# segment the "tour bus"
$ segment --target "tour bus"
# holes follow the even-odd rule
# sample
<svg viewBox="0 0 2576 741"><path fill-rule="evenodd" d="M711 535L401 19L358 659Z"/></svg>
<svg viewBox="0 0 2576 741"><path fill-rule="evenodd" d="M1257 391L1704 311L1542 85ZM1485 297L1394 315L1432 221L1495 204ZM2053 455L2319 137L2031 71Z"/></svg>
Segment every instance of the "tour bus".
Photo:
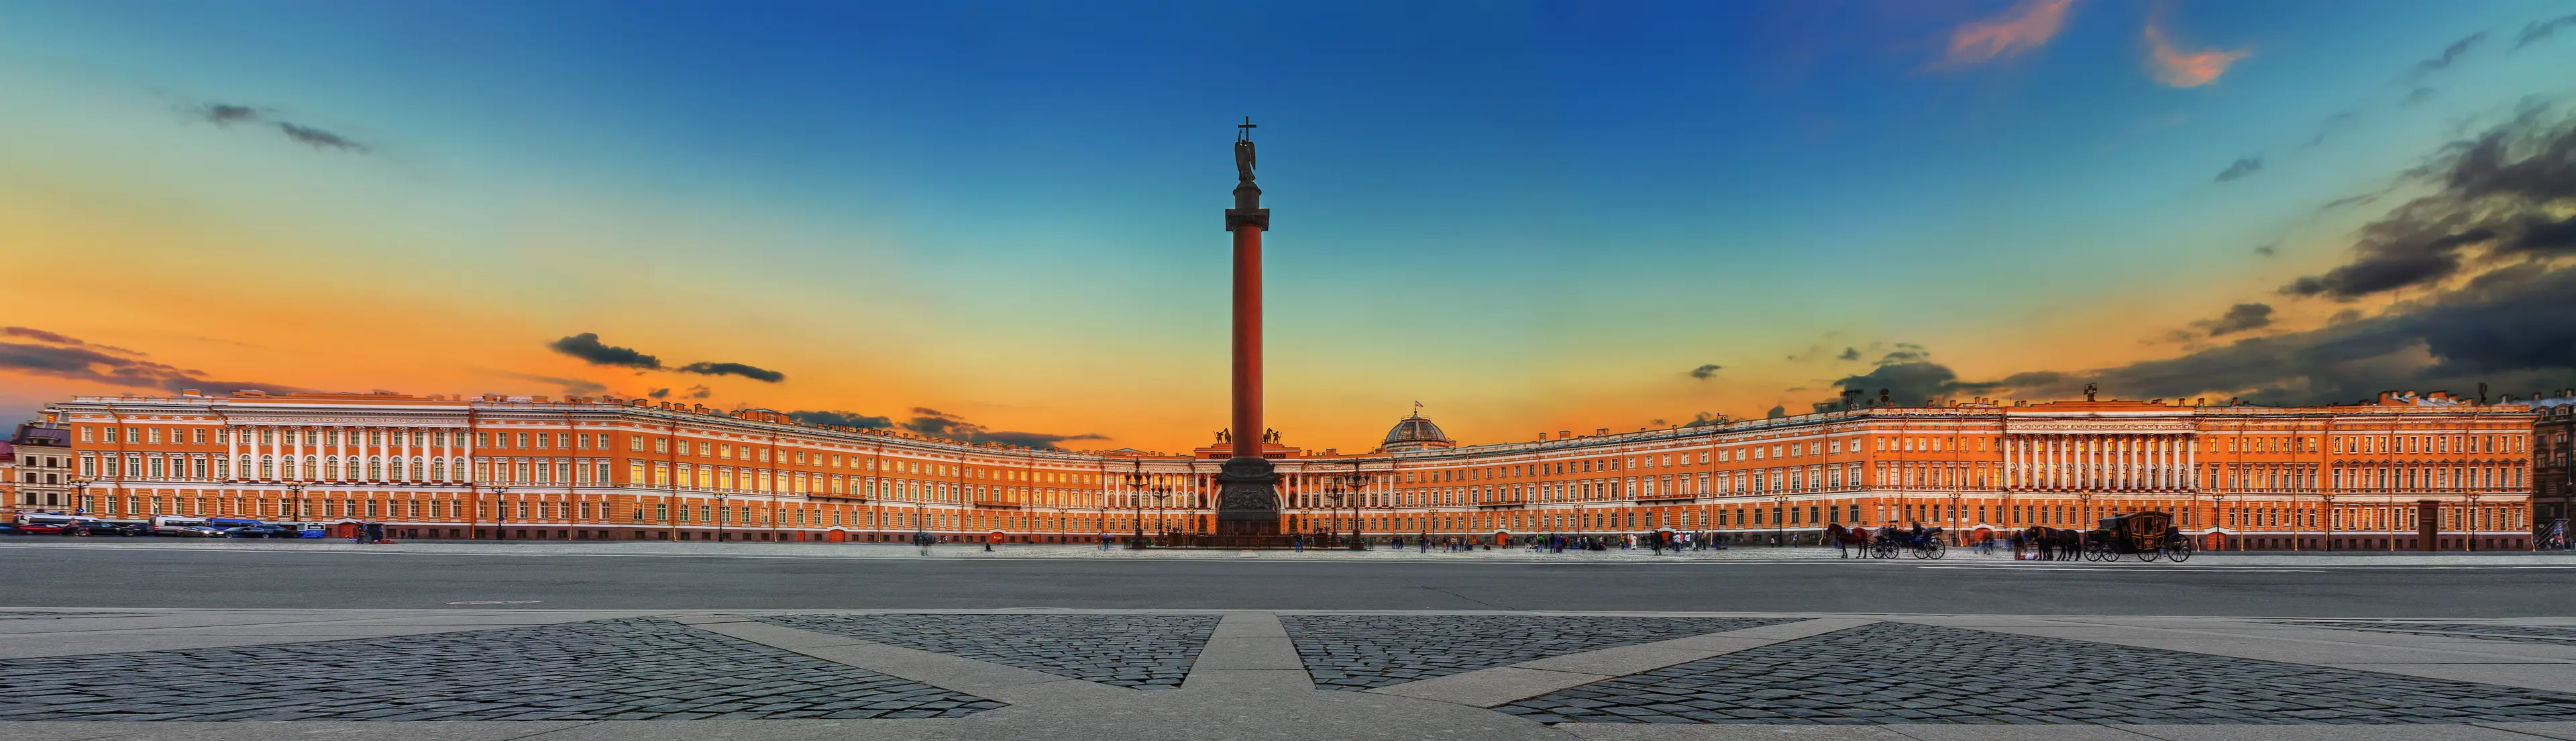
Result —
<svg viewBox="0 0 2576 741"><path fill-rule="evenodd" d="M207 537L214 532L207 519L200 517L173 515L158 515L151 518L150 530L154 535L165 536Z"/></svg>
<svg viewBox="0 0 2576 741"><path fill-rule="evenodd" d="M20 512L14 518L19 533L30 534L59 534L72 525L88 522L96 522L97 518L88 516L51 513L36 513Z"/></svg>

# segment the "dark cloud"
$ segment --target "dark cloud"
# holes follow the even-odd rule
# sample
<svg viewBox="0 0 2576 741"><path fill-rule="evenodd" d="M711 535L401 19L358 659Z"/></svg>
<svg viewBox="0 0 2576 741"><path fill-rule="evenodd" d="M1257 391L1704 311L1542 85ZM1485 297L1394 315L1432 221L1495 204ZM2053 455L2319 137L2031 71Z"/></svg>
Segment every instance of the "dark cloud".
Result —
<svg viewBox="0 0 2576 741"><path fill-rule="evenodd" d="M2318 211L2323 212L2349 206L2367 205L2378 200L2381 194L2377 193L2373 193L2339 198L2328 202L2319 207Z"/></svg>
<svg viewBox="0 0 2576 741"><path fill-rule="evenodd" d="M1766 418L1781 418L1787 416L1786 405L1776 405L1765 412Z"/></svg>
<svg viewBox="0 0 2576 741"><path fill-rule="evenodd" d="M2258 245L2252 250L2255 254L2268 257L2277 255L2281 244L2280 240L2276 240Z"/></svg>
<svg viewBox="0 0 2576 741"><path fill-rule="evenodd" d="M2263 160L2258 156L2249 156L2237 160L2217 174L2214 179L2218 182L2229 182L2255 173L2261 170L2263 166Z"/></svg>
<svg viewBox="0 0 2576 741"><path fill-rule="evenodd" d="M672 389L666 388L651 389L647 394L650 398L659 399L666 398L672 393Z"/></svg>
<svg viewBox="0 0 2576 741"><path fill-rule="evenodd" d="M892 427L892 422L888 417L863 415L855 412L815 410L787 411L789 417L801 423L817 425L829 425L868 429L882 429Z"/></svg>
<svg viewBox="0 0 2576 741"><path fill-rule="evenodd" d="M115 346L88 342L54 332L33 328L16 326L0 327L0 336L19 337L50 344L91 348L135 356L146 356L148 353Z"/></svg>
<svg viewBox="0 0 2576 741"><path fill-rule="evenodd" d="M1841 353L1837 355L1837 360L1852 361L1860 359L1861 354L1857 348L1851 347L1846 347Z"/></svg>
<svg viewBox="0 0 2576 741"><path fill-rule="evenodd" d="M733 375L770 383L780 382L785 378L783 373L738 363L695 362L675 369L681 372L705 375Z"/></svg>
<svg viewBox="0 0 2576 741"><path fill-rule="evenodd" d="M595 365L616 366L652 370L662 369L663 365L658 358L629 348L605 345L595 333L586 332L561 338L548 344L549 348L561 353L575 357Z"/></svg>
<svg viewBox="0 0 2576 741"><path fill-rule="evenodd" d="M1718 371L1722 369L1722 366L1715 364L1705 364L1695 368L1689 372L1690 376L1696 379L1706 379L1711 377Z"/></svg>
<svg viewBox="0 0 2576 741"><path fill-rule="evenodd" d="M2515 50L2543 41L2553 36L2556 31L2576 24L2576 14L2562 17L2529 23L2522 31L2517 42Z"/></svg>
<svg viewBox="0 0 2576 741"><path fill-rule="evenodd" d="M222 126L228 126L233 123L256 122L264 120L264 115L258 110L249 106L215 103L209 103L198 107L195 112L204 120Z"/></svg>
<svg viewBox="0 0 2576 741"><path fill-rule="evenodd" d="M2238 303L2218 318L2195 321L2192 325L2206 332L2208 336L2214 337L2230 333L2248 331L2269 326L2272 322L2273 307L2263 303Z"/></svg>
<svg viewBox="0 0 2576 741"><path fill-rule="evenodd" d="M2413 68L2412 73L2419 77L2446 70L2463 55L2483 42L2488 36L2487 32L2481 31L2458 40L2448 46L2436 57L2418 62Z"/></svg>
<svg viewBox="0 0 2576 741"><path fill-rule="evenodd" d="M2481 383L2510 392L2576 387L2576 273L2576 215L2576 122L2534 110L2476 137L2448 145L2408 177L2435 190L2392 210L2357 233L2347 264L2291 284L2284 293L2347 300L2412 288L2412 294L2371 313L2346 308L2316 328L2245 338L2171 358L2066 374L2025 374L1991 383L2030 398L2070 395L2082 381L2096 381L2105 393L2127 398L2241 398L2261 404L2298 405L2354 402L2387 390L2467 390ZM1952 380L1946 368L1883 364L1869 375L1846 380L1848 385L1881 384L1924 396L1929 389L1986 387ZM2247 304L2201 326L2212 332L2270 317Z"/></svg>
<svg viewBox="0 0 2576 741"><path fill-rule="evenodd" d="M362 153L369 152L368 147L329 131L300 125L290 122L281 121L276 123L280 131L291 139L313 146L318 149L327 148Z"/></svg>
<svg viewBox="0 0 2576 741"><path fill-rule="evenodd" d="M605 385L584 379L569 378L505 371L498 371L499 375L512 378L543 383L560 387L564 394L578 396L596 395L608 389Z"/></svg>
<svg viewBox="0 0 2576 741"><path fill-rule="evenodd" d="M1731 419L1723 414L1702 411L1696 414L1692 420L1681 425L1685 427L1695 427L1726 424Z"/></svg>
<svg viewBox="0 0 2576 741"><path fill-rule="evenodd" d="M130 388L153 388L169 391L196 389L219 392L240 389L257 389L279 393L300 392L307 389L281 384L214 380L199 371L100 351L93 348L0 342L0 371L55 377Z"/></svg>
<svg viewBox="0 0 2576 741"><path fill-rule="evenodd" d="M1078 440L1108 440L1106 436L1092 433L1065 435L1043 433L991 430L979 424L971 423L958 416L927 408L914 408L913 417L894 426L927 436L977 443L995 443L1046 450L1062 449L1057 443Z"/></svg>
<svg viewBox="0 0 2576 741"><path fill-rule="evenodd" d="M687 392L682 398L693 399L706 399L711 397L712 391L709 387L701 385L692 385Z"/></svg>

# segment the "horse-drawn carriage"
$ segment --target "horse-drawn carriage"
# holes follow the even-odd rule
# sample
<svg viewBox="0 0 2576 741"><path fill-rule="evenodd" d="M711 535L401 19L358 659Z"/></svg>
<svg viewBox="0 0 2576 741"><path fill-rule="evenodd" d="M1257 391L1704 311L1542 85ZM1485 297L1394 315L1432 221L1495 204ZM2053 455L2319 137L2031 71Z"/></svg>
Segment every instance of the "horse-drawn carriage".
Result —
<svg viewBox="0 0 2576 741"><path fill-rule="evenodd" d="M2178 562L2186 560L2192 555L2191 541L2174 526L2172 514L2156 511L2147 511L2121 514L2103 518L2099 528L2085 534L2083 557L2089 560L2103 561L2118 560L2122 555L2133 556L2144 563L2166 557Z"/></svg>
<svg viewBox="0 0 2576 741"><path fill-rule="evenodd" d="M1909 553L1918 559L1941 559L1946 551L1941 529L1935 528L1916 530L1899 529L1892 526L1882 528L1874 533L1868 528L1845 528L1839 524L1829 525L1826 531L1827 539L1841 549L1844 558L1851 558L1856 549L1860 558L1894 559L1902 553Z"/></svg>

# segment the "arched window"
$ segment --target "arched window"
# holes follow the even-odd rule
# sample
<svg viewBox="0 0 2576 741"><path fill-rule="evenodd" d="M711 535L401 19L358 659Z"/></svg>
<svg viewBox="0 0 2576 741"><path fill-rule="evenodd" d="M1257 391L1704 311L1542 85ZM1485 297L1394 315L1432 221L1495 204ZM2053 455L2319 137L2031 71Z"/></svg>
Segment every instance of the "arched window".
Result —
<svg viewBox="0 0 2576 741"><path fill-rule="evenodd" d="M342 469L340 459L335 456L325 459L325 478L331 480L340 480Z"/></svg>
<svg viewBox="0 0 2576 741"><path fill-rule="evenodd" d="M313 456L305 456L303 466L303 474L301 478L309 480L319 478L320 472L317 458Z"/></svg>
<svg viewBox="0 0 2576 741"><path fill-rule="evenodd" d="M447 481L447 469L445 459L433 459L430 464L431 481Z"/></svg>
<svg viewBox="0 0 2576 741"><path fill-rule="evenodd" d="M450 458L450 470L452 478L446 479L451 482L462 482L467 474L467 466L466 459L462 457Z"/></svg>
<svg viewBox="0 0 2576 741"><path fill-rule="evenodd" d="M419 457L412 457L410 464L410 475L407 479L413 481L423 481L427 480L424 459Z"/></svg>
<svg viewBox="0 0 2576 741"><path fill-rule="evenodd" d="M381 457L370 457L367 461L367 480L372 481L383 481L383 476L382 461Z"/></svg>
<svg viewBox="0 0 2576 741"><path fill-rule="evenodd" d="M275 477L275 469L274 456L263 455L260 459L259 468L259 477L265 479Z"/></svg>

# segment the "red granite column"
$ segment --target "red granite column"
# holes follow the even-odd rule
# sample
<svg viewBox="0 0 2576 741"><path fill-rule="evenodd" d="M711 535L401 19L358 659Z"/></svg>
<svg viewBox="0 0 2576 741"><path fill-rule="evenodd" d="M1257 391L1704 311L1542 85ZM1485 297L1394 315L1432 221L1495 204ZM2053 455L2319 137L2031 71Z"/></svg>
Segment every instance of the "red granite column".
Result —
<svg viewBox="0 0 2576 741"><path fill-rule="evenodd" d="M1265 428L1263 424L1262 289L1262 227L1245 222L1232 230L1233 240L1232 371L1231 456L1238 458L1260 458Z"/></svg>

